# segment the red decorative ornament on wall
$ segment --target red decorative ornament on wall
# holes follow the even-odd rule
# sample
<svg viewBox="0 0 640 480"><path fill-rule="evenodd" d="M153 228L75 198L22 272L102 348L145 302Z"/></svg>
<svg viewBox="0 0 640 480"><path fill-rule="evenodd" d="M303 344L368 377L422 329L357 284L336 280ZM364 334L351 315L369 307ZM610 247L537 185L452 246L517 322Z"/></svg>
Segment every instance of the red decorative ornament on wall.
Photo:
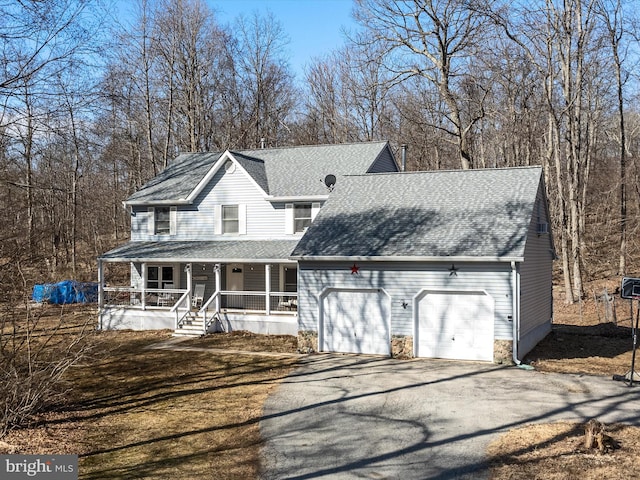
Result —
<svg viewBox="0 0 640 480"><path fill-rule="evenodd" d="M359 274L359 267L354 263L352 267L351 268L351 274L353 275L355 274Z"/></svg>

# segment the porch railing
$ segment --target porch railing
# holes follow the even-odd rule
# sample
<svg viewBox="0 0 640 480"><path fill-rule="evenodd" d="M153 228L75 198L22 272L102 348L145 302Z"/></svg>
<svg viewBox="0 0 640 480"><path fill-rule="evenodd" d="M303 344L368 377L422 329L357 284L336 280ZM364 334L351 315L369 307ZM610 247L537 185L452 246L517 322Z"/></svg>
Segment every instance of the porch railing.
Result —
<svg viewBox="0 0 640 480"><path fill-rule="evenodd" d="M191 295L188 289L173 306L170 310L170 312L175 313L175 330L179 329L183 324L186 317L190 314L191 310ZM181 314L181 310L185 311Z"/></svg>
<svg viewBox="0 0 640 480"><path fill-rule="evenodd" d="M266 296L266 292L250 291L217 291L204 303L199 312L203 317L206 324L212 321L214 317L209 317L209 313L212 309L214 315L222 311L237 311L261 313L265 313L269 314L273 312L288 314L297 314L298 300L297 292L269 292L269 308L267 308Z"/></svg>
<svg viewBox="0 0 640 480"><path fill-rule="evenodd" d="M104 287L103 303L102 307L111 307L138 308L142 309L159 307L162 308L171 308L180 300L182 296L189 293L186 289L143 289L132 287Z"/></svg>
<svg viewBox="0 0 640 480"><path fill-rule="evenodd" d="M267 292L253 291L217 291L206 300L198 312L203 319L205 332L215 320L217 315L223 311L233 312L238 311L261 314L269 314L274 313L296 315L298 307L298 297L296 292L269 292L269 305L267 305ZM171 313L175 313L175 328L178 329L191 312L191 295L188 290L180 289L141 289L133 287L104 287L103 307L111 307L149 309L168 309Z"/></svg>

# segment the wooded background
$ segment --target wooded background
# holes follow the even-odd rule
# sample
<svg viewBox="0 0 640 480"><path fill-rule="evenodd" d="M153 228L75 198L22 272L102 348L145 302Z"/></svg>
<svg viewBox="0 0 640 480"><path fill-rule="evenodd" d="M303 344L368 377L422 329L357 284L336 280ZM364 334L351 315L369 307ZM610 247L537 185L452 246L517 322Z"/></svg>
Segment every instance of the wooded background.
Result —
<svg viewBox="0 0 640 480"><path fill-rule="evenodd" d="M349 32L342 47L322 58L310 58L302 78L296 78L287 58L287 33L272 15L248 12L230 24L222 24L208 3L201 0L139 0L135 17L120 21L113 7L101 0L0 0L0 203L4 220L0 232L0 291L5 299L38 283L63 279L96 280L96 256L129 238L129 215L121 202L182 152L380 140L389 140L399 159L400 144L408 145L408 170L543 166L553 220L552 226L558 258L557 281L569 303L583 297L588 280L623 275L640 276L637 232L640 195L637 158L640 146L640 101L638 97L639 3L616 0L491 1L473 0L355 0L353 13L359 27Z"/></svg>

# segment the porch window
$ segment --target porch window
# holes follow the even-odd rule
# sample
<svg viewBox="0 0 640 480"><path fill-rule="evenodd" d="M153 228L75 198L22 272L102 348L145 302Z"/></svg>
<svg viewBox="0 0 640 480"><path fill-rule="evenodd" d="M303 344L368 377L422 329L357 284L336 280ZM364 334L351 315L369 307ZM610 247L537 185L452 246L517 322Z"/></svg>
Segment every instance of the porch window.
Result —
<svg viewBox="0 0 640 480"><path fill-rule="evenodd" d="M172 266L147 266L147 288L156 289L175 288L174 281L174 270Z"/></svg>
<svg viewBox="0 0 640 480"><path fill-rule="evenodd" d="M284 292L297 292L297 268L293 267L284 267Z"/></svg>
<svg viewBox="0 0 640 480"><path fill-rule="evenodd" d="M156 207L154 211L154 233L157 235L169 235L171 232L171 212L169 207Z"/></svg>
<svg viewBox="0 0 640 480"><path fill-rule="evenodd" d="M231 234L235 234L239 233L239 214L237 205L222 205L222 233Z"/></svg>
<svg viewBox="0 0 640 480"><path fill-rule="evenodd" d="M304 232L305 229L311 225L312 219L312 206L309 202L309 204L295 204L294 209L294 225L295 233Z"/></svg>

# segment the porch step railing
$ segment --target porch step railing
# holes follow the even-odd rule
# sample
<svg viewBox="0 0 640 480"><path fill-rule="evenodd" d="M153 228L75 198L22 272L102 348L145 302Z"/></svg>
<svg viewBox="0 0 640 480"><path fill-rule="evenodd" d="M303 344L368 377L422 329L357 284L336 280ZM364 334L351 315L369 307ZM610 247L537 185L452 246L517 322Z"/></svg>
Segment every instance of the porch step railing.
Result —
<svg viewBox="0 0 640 480"><path fill-rule="evenodd" d="M184 323L185 318L190 315L191 311L191 295L188 289L173 306L170 310L170 312L175 313L175 330L179 329ZM181 314L181 309L185 311Z"/></svg>

